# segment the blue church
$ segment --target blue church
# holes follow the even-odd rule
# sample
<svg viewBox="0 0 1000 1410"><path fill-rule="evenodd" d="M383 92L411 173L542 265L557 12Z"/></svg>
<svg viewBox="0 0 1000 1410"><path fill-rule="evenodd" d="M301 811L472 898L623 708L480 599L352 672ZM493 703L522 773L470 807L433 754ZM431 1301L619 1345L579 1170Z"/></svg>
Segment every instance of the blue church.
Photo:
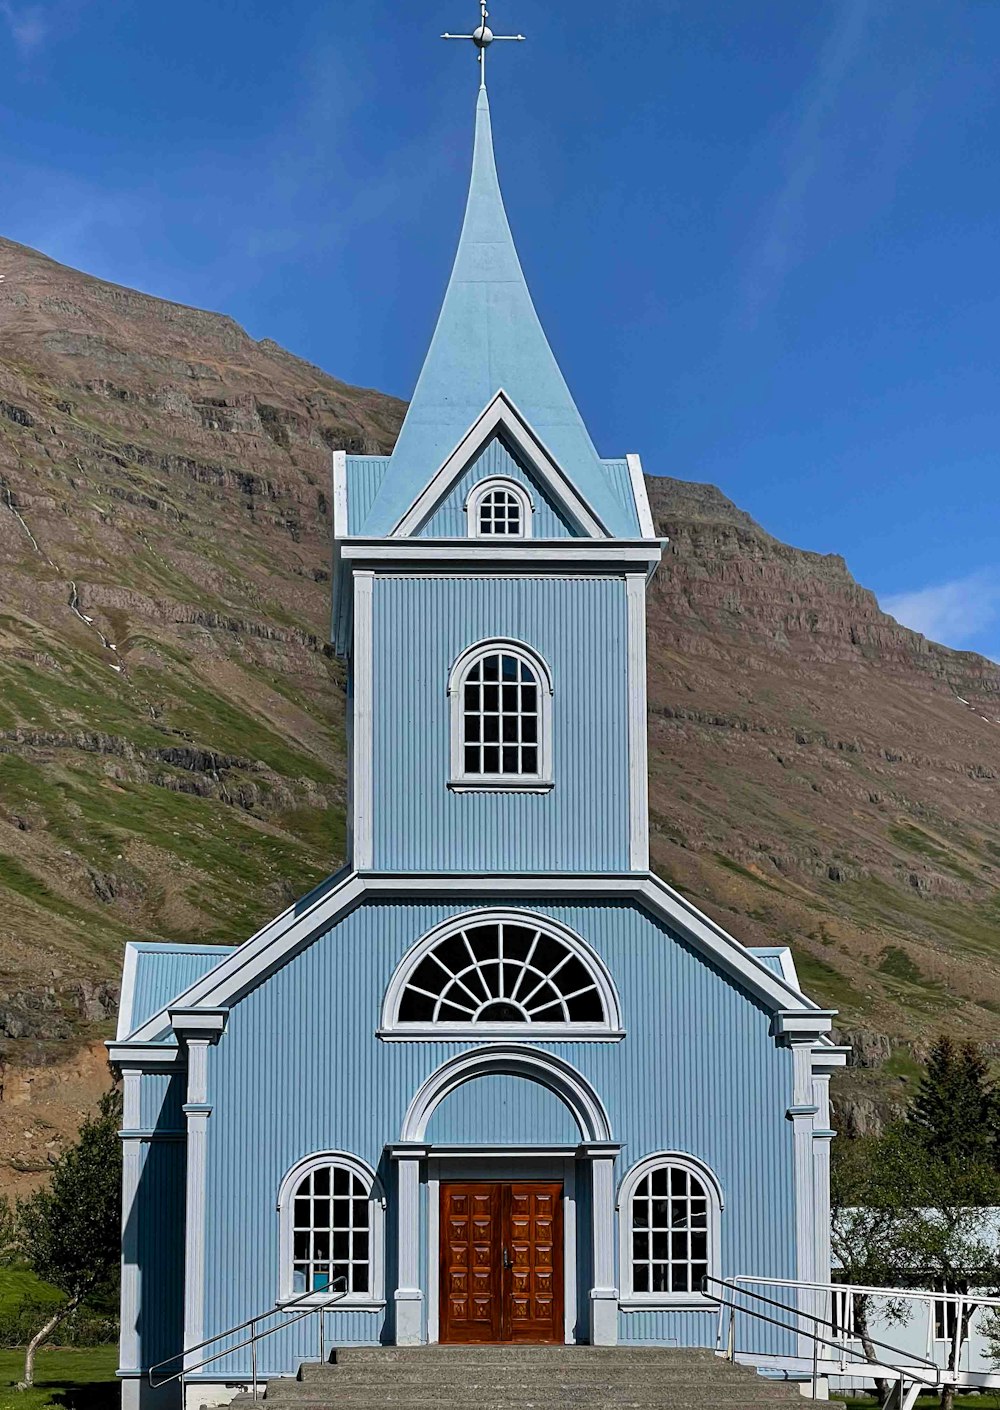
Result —
<svg viewBox="0 0 1000 1410"><path fill-rule="evenodd" d="M465 222L440 316L393 454L333 456L333 643L348 665L349 864L236 948L135 943L126 948L118 1037L108 1048L125 1087L120 1371L124 1407L226 1404L249 1379L291 1376L332 1347L442 1343L715 1345L717 1310L704 1279L739 1275L829 1281L829 1074L844 1058L828 1036L832 1017L801 992L789 951L745 947L648 869L645 588L662 559L637 455L603 458L595 448L537 319L498 188L486 87L480 88Z"/></svg>

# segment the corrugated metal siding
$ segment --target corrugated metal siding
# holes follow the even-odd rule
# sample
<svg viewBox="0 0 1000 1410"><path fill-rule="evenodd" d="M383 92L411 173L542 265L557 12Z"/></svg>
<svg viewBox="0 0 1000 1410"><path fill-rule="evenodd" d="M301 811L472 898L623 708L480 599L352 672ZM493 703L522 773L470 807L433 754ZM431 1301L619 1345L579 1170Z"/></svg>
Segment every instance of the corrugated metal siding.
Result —
<svg viewBox="0 0 1000 1410"><path fill-rule="evenodd" d="M230 946L182 947L144 943L135 945L137 953L137 965L130 1026L130 1032L138 1028L176 996L205 974L234 949Z"/></svg>
<svg viewBox="0 0 1000 1410"><path fill-rule="evenodd" d="M144 1073L140 1083L140 1111L141 1129L146 1132L155 1131L186 1132L186 1118L182 1108L186 1098L186 1074Z"/></svg>
<svg viewBox="0 0 1000 1410"><path fill-rule="evenodd" d="M123 1255L128 1262L136 1261L140 1271L140 1292L137 1330L139 1335L141 1366L149 1367L183 1347L184 1240L186 1147L182 1141L153 1140L142 1144L143 1159L135 1206L123 1233Z"/></svg>
<svg viewBox="0 0 1000 1410"><path fill-rule="evenodd" d="M468 518L464 506L469 493L475 484L488 476L503 475L525 486L531 494L534 507L532 527L532 538L578 537L558 507L523 463L499 438L494 438L462 474L438 509L418 533L424 537L469 537Z"/></svg>
<svg viewBox="0 0 1000 1410"><path fill-rule="evenodd" d="M384 456L367 456L347 455L346 460L346 470L348 505L348 531L352 534L363 533L366 520L388 466L389 458Z"/></svg>
<svg viewBox="0 0 1000 1410"><path fill-rule="evenodd" d="M626 664L627 640L624 580L604 578L396 577L376 577L374 596L374 862L376 869L419 869L435 871L621 871L629 868ZM549 665L553 678L553 790L547 794L457 793L447 787L450 769L448 678L454 661L469 645L494 637L512 637L532 646Z"/></svg>
<svg viewBox="0 0 1000 1410"><path fill-rule="evenodd" d="M473 1144L502 1142L510 1144L535 1143L541 1130L552 1143L577 1143L581 1138L576 1122L569 1110L556 1094L538 1084L511 1076L488 1075L465 1084L452 1093L435 1111L428 1126L427 1137L429 1141Z"/></svg>
<svg viewBox="0 0 1000 1410"><path fill-rule="evenodd" d="M629 530L639 536L641 532L627 460L615 458L603 460L601 463L605 471L609 485L615 497L621 504L626 512Z"/></svg>
<svg viewBox="0 0 1000 1410"><path fill-rule="evenodd" d="M462 1043L382 1043L375 1036L384 990L399 959L422 934L449 915L484 905L453 898L447 902L367 902L234 1007L224 1038L210 1052L210 1096L215 1108L209 1126L206 1336L272 1304L278 1290L276 1193L285 1170L310 1151L344 1148L382 1169L389 1196L386 1233L390 1253L394 1246L395 1215L392 1172L384 1170L383 1145L398 1138L405 1109L419 1084L449 1056L466 1048ZM550 1043L542 1045L576 1065L600 1093L609 1111L615 1139L624 1143L617 1174L658 1148L682 1149L706 1161L721 1181L725 1202L722 1230L723 1272L795 1277L791 1128L784 1115L791 1093L790 1053L769 1038L769 1014L683 942L631 904L557 905L540 899L522 904L572 927L601 954L619 988L627 1037L620 1043ZM629 1340L680 1338L705 1343L707 1319L699 1315L639 1313L622 1316L623 1336ZM518 1106L510 1127L540 1142L562 1141L567 1128L544 1103ZM314 1344L313 1332L291 1330L264 1343L267 1370L291 1371ZM330 1316L332 1341L377 1340L382 1318L360 1312ZM467 1101L446 1103L434 1124L437 1140L463 1140L476 1128ZM494 1099L506 1096L504 1084L493 1084ZM581 1230L588 1221L581 1190Z"/></svg>

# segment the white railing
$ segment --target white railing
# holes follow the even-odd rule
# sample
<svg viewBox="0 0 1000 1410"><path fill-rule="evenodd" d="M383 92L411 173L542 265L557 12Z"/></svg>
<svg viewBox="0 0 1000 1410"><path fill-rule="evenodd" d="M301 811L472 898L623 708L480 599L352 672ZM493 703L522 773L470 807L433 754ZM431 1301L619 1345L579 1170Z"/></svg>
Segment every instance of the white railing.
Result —
<svg viewBox="0 0 1000 1410"><path fill-rule="evenodd" d="M973 1294L815 1282L743 1275L729 1279L705 1278L703 1291L719 1305L717 1351L735 1361L738 1355L766 1364L772 1358L758 1347L738 1345L738 1317L750 1319L752 1325L766 1324L789 1332L806 1348L807 1357L775 1357L776 1361L810 1361L813 1396L818 1397L820 1379L833 1375L897 1381L901 1410L910 1410L921 1390L952 1384L957 1386L978 1384L982 1377L961 1367L962 1350L974 1314L983 1310L1000 1312L1000 1299ZM888 1342L871 1330L864 1337L878 1360L865 1353L855 1316L860 1301L894 1305L893 1320L908 1323L914 1312L927 1320L921 1336L926 1354ZM946 1332L944 1337L935 1336L939 1314Z"/></svg>

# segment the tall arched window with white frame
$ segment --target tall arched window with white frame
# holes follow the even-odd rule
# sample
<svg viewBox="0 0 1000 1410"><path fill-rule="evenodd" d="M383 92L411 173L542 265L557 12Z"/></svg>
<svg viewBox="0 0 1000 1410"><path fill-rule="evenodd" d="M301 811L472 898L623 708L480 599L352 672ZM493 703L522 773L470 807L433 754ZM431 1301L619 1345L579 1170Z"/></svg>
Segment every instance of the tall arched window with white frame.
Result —
<svg viewBox="0 0 1000 1410"><path fill-rule="evenodd" d="M711 1170L691 1156L675 1152L658 1152L637 1163L624 1177L619 1193L620 1235L620 1274L623 1306L646 1307L700 1306L712 1301L702 1286L705 1276L720 1277L721 1188Z"/></svg>
<svg viewBox="0 0 1000 1410"><path fill-rule="evenodd" d="M531 538L533 505L529 491L517 481L503 476L490 476L476 483L469 493L465 507L468 518L468 530L471 537L490 539L505 538Z"/></svg>
<svg viewBox="0 0 1000 1410"><path fill-rule="evenodd" d="M535 651L523 643L503 639L475 644L460 656L452 668L448 688L451 705L451 787L461 790L504 788L543 792L552 787L552 754L551 721L552 679L547 665Z"/></svg>
<svg viewBox="0 0 1000 1410"><path fill-rule="evenodd" d="M279 1303L314 1295L318 1303L336 1296L339 1305L366 1307L382 1305L383 1293L384 1196L374 1172L363 1160L344 1152L325 1152L312 1155L297 1163L284 1177L278 1196L279 1232Z"/></svg>

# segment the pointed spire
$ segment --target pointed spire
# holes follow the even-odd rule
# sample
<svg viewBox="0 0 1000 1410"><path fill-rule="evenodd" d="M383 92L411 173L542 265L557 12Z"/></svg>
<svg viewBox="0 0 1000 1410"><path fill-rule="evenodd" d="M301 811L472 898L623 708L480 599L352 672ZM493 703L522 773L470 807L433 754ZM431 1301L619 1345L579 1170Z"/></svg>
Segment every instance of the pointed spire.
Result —
<svg viewBox="0 0 1000 1410"><path fill-rule="evenodd" d="M482 87L478 94L473 165L465 217L455 262L431 344L369 521L371 532L388 535L499 389L505 391L610 533L628 533L622 509L609 487L603 467L541 328L521 269L502 200L495 162L487 91Z"/></svg>

